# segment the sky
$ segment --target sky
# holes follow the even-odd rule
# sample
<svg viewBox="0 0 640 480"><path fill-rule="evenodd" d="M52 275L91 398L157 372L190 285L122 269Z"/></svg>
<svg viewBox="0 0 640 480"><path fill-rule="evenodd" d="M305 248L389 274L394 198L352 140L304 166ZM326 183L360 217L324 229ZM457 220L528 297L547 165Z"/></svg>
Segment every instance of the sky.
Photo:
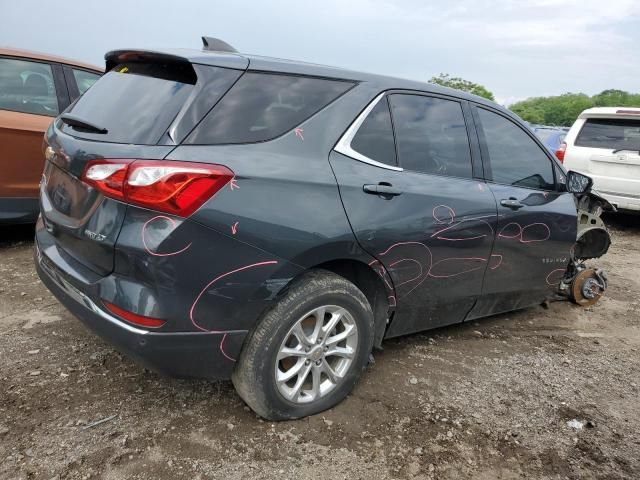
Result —
<svg viewBox="0 0 640 480"><path fill-rule="evenodd" d="M591 95L611 87L640 93L640 0L634 0L342 0L290 1L144 0L65 0L58 2L27 0L0 0L0 45L39 51L102 65L105 51L122 48L201 48L201 35L221 38L242 52L300 60L424 81L442 72L484 84L503 105L534 96L557 95L568 92L583 92Z"/></svg>

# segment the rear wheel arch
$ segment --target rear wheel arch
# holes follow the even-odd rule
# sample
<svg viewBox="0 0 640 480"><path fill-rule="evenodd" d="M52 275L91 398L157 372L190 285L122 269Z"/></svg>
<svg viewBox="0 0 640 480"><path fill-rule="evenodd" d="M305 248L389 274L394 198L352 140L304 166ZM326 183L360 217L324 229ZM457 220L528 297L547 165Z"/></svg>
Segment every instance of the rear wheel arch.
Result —
<svg viewBox="0 0 640 480"><path fill-rule="evenodd" d="M380 348L392 311L395 306L395 302L390 302L390 296L395 299L394 292L387 287L380 276L372 267L361 261L350 259L336 259L319 264L310 268L309 270L325 270L330 271L344 278L354 284L365 296L369 302L374 314L374 323L375 327L374 336L374 346Z"/></svg>
<svg viewBox="0 0 640 480"><path fill-rule="evenodd" d="M314 414L335 406L349 394L365 370L374 340L374 317L370 304L363 292L346 278L325 269L314 268L289 283L279 294L272 306L261 318L247 336L240 356L232 374L232 381L239 395L258 415L270 420L281 420L298 418ZM355 328L339 330L336 323L330 328L325 315L332 309L342 310L346 320ZM292 333L296 324L305 323L314 316L317 311L322 311L322 317L315 317L313 325L299 328L296 333ZM352 359L346 370L339 373L340 366L332 363L327 358L341 362L340 358ZM307 402L300 402L298 396L301 392L314 398ZM357 336L356 344L349 347L347 339L353 335ZM318 390L323 383L326 389L327 381L334 384L332 389ZM282 358L293 359L296 364L284 365ZM324 332L317 330L318 321L327 328ZM296 337L297 343L288 344L288 339ZM328 371L322 364L328 362L330 367ZM350 357L343 350L352 349ZM295 397L289 398L286 393L292 393ZM286 381L288 389L281 385ZM334 351L328 344L336 346ZM344 346L337 342L347 342Z"/></svg>

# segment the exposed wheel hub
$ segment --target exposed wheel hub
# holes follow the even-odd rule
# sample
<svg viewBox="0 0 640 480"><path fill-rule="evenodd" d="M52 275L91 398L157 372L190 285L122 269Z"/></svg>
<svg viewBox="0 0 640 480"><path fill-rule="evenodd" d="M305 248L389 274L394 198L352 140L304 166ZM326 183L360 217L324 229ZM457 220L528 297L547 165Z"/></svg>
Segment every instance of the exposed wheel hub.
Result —
<svg viewBox="0 0 640 480"><path fill-rule="evenodd" d="M607 286L607 278L605 273L601 269L596 270L591 268L585 268L576 275L571 284L571 299L580 306L589 306L594 304L601 298L605 291Z"/></svg>

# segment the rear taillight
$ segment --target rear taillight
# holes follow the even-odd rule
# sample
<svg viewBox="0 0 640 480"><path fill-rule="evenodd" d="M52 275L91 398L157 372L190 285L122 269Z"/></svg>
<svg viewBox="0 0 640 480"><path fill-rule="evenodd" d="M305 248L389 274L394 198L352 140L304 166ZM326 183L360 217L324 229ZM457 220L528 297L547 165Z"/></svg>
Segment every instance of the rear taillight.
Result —
<svg viewBox="0 0 640 480"><path fill-rule="evenodd" d="M184 217L189 216L233 178L233 172L225 166L189 162L145 160L115 159L90 161L85 168L82 178L85 182L99 190L106 196L151 209Z"/></svg>
<svg viewBox="0 0 640 480"><path fill-rule="evenodd" d="M567 147L567 146L566 142L562 142L558 149L555 151L555 155L560 162L564 161L565 154Z"/></svg>
<svg viewBox="0 0 640 480"><path fill-rule="evenodd" d="M165 324L165 320L156 318L139 315L121 308L109 302L103 301L103 303L108 310L112 313L124 320L135 325L150 328L158 328Z"/></svg>

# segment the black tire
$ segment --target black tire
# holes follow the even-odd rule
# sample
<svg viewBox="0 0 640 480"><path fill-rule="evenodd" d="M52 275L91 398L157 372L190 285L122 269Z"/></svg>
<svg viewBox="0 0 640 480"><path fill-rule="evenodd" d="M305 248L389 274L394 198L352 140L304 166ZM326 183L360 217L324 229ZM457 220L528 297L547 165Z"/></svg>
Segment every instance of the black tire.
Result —
<svg viewBox="0 0 640 480"><path fill-rule="evenodd" d="M260 416L269 420L283 420L300 418L318 413L334 406L340 402L350 393L366 367L373 344L374 320L372 309L364 294L352 283L337 274L323 270L315 270L309 272L299 279L285 291L283 295L261 319L247 337L232 376L233 383L240 397ZM275 369L277 353L288 332L304 314L323 305L335 305L346 309L356 323L358 340L355 354L352 362L342 379L333 389L310 403L302 404L289 401L279 391L276 382Z"/></svg>

